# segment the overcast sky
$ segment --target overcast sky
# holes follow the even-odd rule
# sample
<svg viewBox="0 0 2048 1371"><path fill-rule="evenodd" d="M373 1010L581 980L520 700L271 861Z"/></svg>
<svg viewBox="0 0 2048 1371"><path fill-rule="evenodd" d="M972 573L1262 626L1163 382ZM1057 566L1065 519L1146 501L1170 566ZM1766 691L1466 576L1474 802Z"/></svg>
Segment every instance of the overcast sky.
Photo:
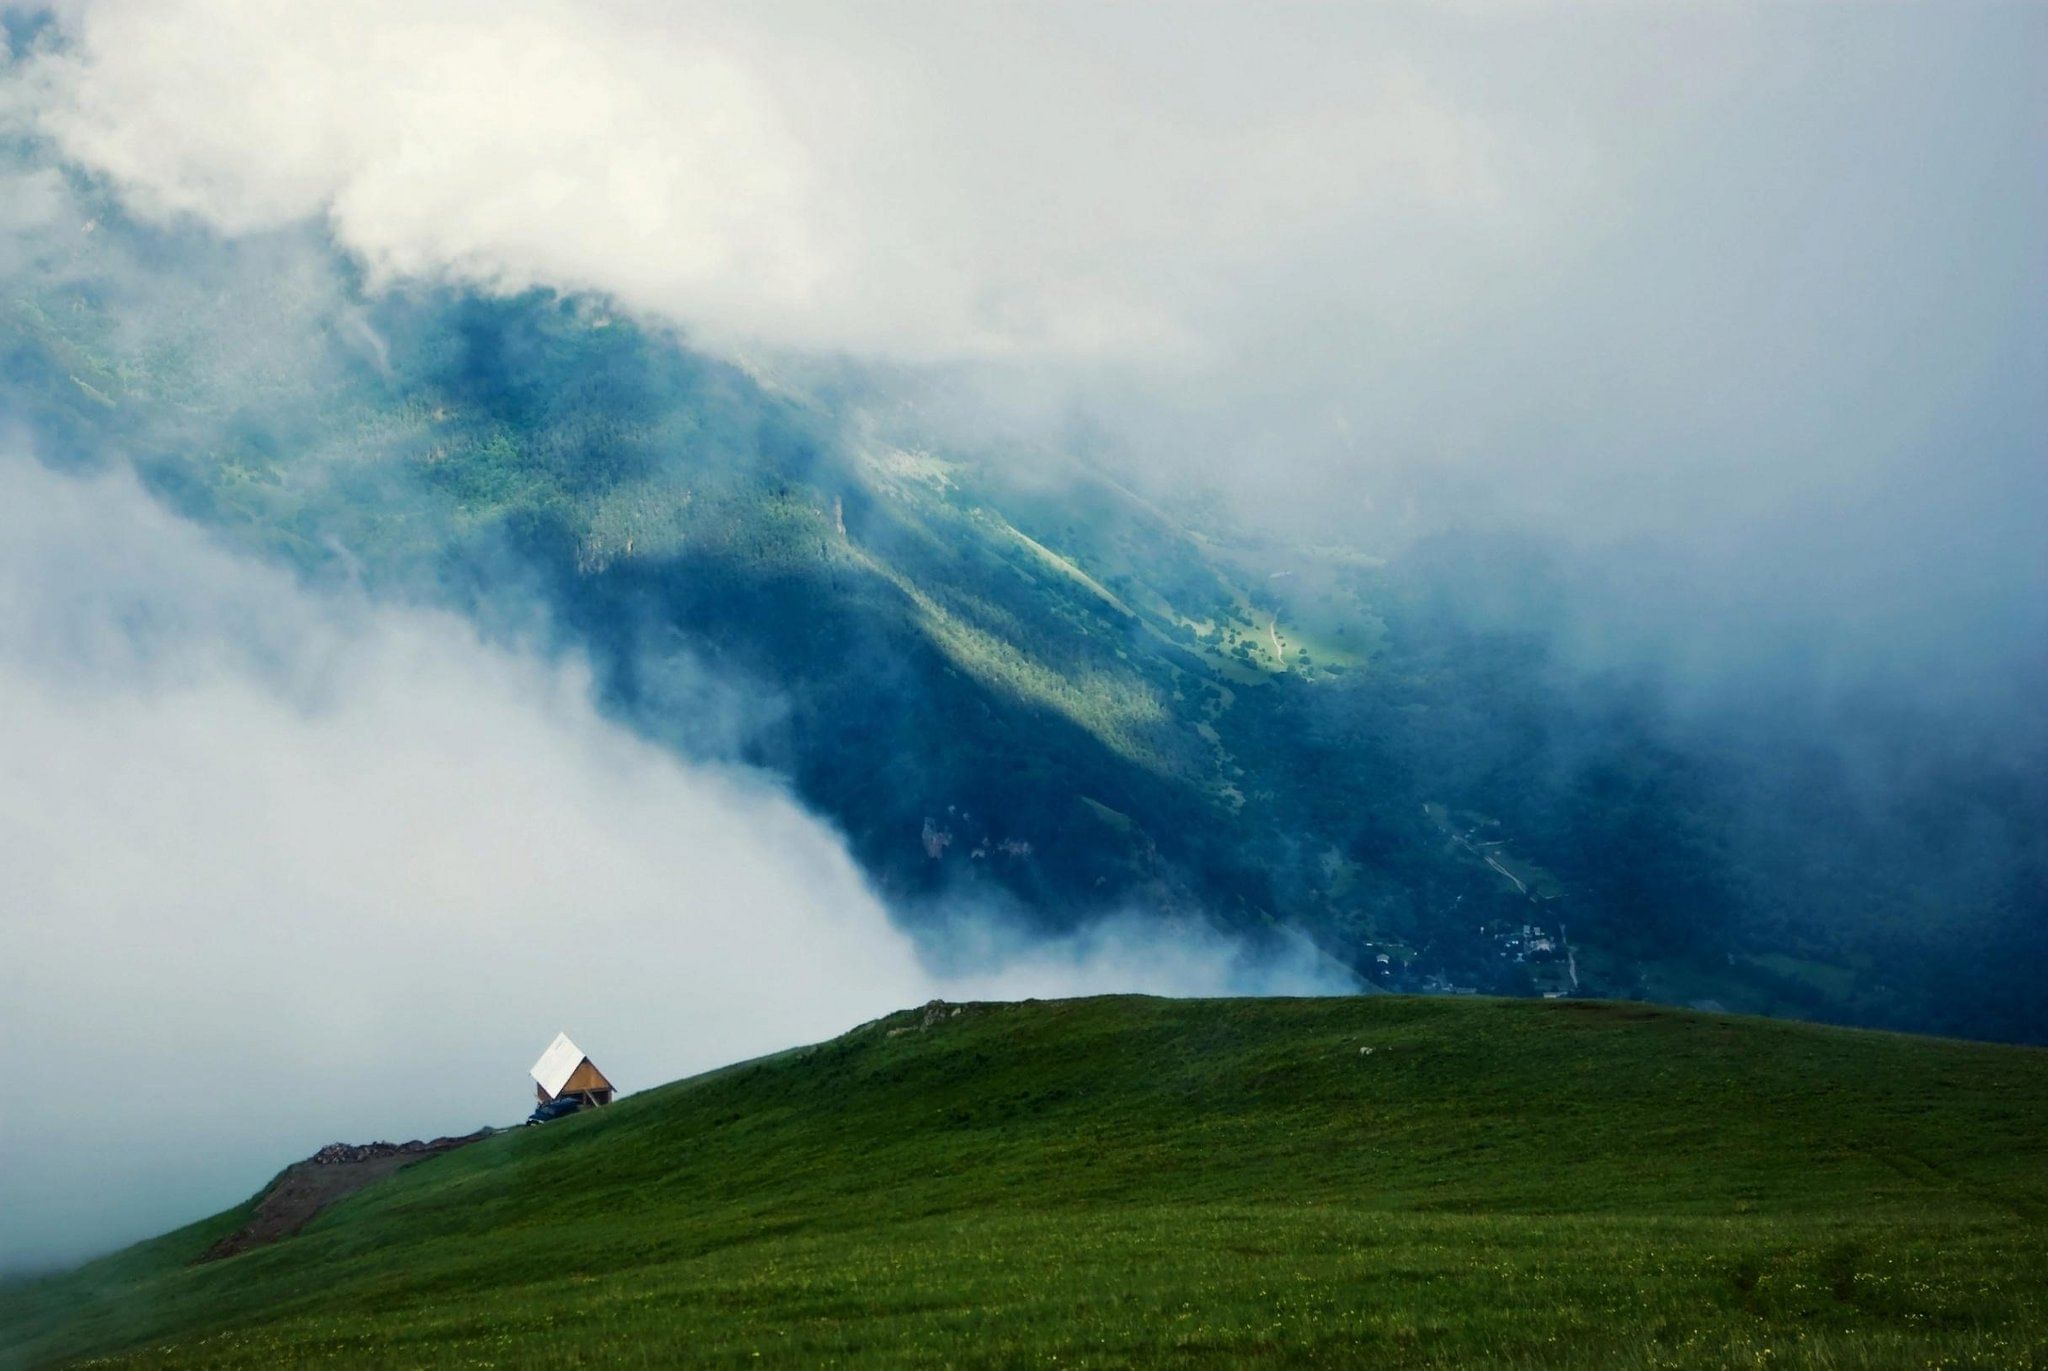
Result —
<svg viewBox="0 0 2048 1371"><path fill-rule="evenodd" d="M1211 482L1253 521L1380 546L1451 523L1509 524L1599 545L1646 538L1783 605L1808 633L1843 616L1911 636L1999 617L2009 639L2012 599L2048 588L2048 560L2026 531L2048 517L2041 439L2048 422L2048 160L2048 7L2037 5L1355 5L559 4L528 0L354 0L312 8L221 0L77 0L63 7L63 47L32 65L15 98L70 156L107 174L139 212L241 230L316 219L377 274L604 290L768 371L808 355L907 365L973 437L1086 433L1121 462L1173 488Z"/></svg>

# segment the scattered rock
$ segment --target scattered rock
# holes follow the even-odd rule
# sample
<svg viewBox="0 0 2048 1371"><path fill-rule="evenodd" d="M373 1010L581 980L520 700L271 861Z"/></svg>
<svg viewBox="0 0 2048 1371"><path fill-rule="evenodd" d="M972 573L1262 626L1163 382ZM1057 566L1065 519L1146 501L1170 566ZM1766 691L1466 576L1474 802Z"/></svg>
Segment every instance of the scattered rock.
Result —
<svg viewBox="0 0 2048 1371"><path fill-rule="evenodd" d="M445 1136L428 1141L412 1140L404 1143L376 1142L361 1144L332 1143L322 1148L306 1160L314 1165L358 1163L384 1157L420 1155L450 1150L490 1135L494 1130L487 1128L459 1137Z"/></svg>
<svg viewBox="0 0 2048 1371"><path fill-rule="evenodd" d="M305 1160L288 1167L260 1197L250 1222L216 1243L197 1259L200 1263L217 1260L293 1236L324 1208L415 1162L490 1137L496 1130L488 1127L468 1135L402 1143L329 1144Z"/></svg>

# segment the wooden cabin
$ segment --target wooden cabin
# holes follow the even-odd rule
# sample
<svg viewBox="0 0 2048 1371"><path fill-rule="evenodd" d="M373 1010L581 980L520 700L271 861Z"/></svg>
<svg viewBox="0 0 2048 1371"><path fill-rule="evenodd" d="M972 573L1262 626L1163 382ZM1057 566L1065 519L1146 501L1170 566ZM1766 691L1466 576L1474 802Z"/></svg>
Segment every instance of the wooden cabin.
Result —
<svg viewBox="0 0 2048 1371"><path fill-rule="evenodd" d="M544 1104L565 1096L577 1097L584 1107L608 1105L615 1094L612 1084L586 1055L563 1033L558 1033L531 1070L539 1101Z"/></svg>

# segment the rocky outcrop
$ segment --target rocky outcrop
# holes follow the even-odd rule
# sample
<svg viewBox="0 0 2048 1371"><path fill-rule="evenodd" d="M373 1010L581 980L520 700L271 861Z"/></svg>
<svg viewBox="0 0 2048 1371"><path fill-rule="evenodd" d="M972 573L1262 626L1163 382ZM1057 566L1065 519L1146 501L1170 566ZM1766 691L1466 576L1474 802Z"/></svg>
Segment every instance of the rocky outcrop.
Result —
<svg viewBox="0 0 2048 1371"><path fill-rule="evenodd" d="M363 1144L332 1143L323 1147L306 1160L313 1165L328 1165L358 1163L391 1156L415 1156L450 1150L489 1136L494 1130L486 1128L471 1134L458 1137L441 1137L428 1141L414 1140L402 1143L374 1142Z"/></svg>
<svg viewBox="0 0 2048 1371"><path fill-rule="evenodd" d="M287 1168L260 1196L249 1222L208 1249L196 1260L205 1262L222 1259L293 1236L326 1207L420 1160L485 1139L497 1130L485 1128L468 1135L402 1143L328 1144L306 1159Z"/></svg>

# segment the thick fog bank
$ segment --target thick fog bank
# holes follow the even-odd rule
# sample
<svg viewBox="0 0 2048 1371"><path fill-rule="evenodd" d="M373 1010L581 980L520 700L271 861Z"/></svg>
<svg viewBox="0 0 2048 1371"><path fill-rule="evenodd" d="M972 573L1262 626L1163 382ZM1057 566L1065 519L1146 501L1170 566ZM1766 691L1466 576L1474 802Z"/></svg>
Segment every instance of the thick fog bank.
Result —
<svg viewBox="0 0 2048 1371"><path fill-rule="evenodd" d="M2048 104L2039 91L2048 13L2036 6L1611 8L1572 17L1501 7L1182 9L619 5L575 13L545 4L417 6L359 0L306 17L210 0L80 0L20 39L6 111L151 222L240 236L315 222L378 283L418 280L600 292L769 374L811 376L823 357L866 377L852 398L941 444L1025 466L1052 448L1168 496L1213 488L1232 523L1387 552L1445 528L1535 534L1590 562L1578 642L1653 652L1678 685L1766 690L1790 669L1919 685L2011 669L2044 635L2048 337Z"/></svg>
<svg viewBox="0 0 2048 1371"><path fill-rule="evenodd" d="M1284 966L1199 931L1122 924L1048 945L989 931L976 956L950 947L944 973L932 971L875 897L834 833L758 772L689 764L600 718L581 668L482 639L463 619L302 590L285 574L218 550L119 476L79 482L11 454L0 465L0 838L9 876L0 898L0 1042L56 1088L0 1113L0 1268L66 1260L194 1218L242 1198L279 1166L329 1141L430 1135L516 1121L530 1101L524 1070L555 1030L567 1027L626 1090L833 1033L930 996L1339 990L1346 981L1305 953Z"/></svg>

